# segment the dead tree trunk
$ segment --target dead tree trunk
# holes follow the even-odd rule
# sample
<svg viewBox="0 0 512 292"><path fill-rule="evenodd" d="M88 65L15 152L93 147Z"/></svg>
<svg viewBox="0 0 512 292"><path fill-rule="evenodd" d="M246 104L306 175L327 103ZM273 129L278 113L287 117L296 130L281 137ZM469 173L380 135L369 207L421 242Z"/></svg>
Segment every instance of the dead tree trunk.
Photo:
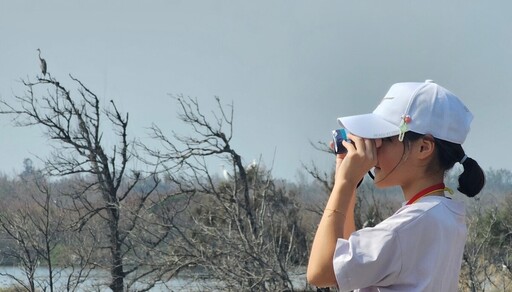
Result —
<svg viewBox="0 0 512 292"><path fill-rule="evenodd" d="M124 271L122 246L124 238L120 226L120 201L126 198L129 193L120 192L120 187L124 181L126 168L129 157L127 135L128 115L122 117L112 101L112 108L104 110L100 106L100 99L77 79L70 78L79 85L79 98L74 98L69 90L53 77L47 78L40 78L35 82L24 81L27 91L27 95L14 97L18 105L1 100L2 109L0 113L14 115L18 126L26 126L39 125L44 128L48 137L59 143L51 157L45 161L47 173L58 176L64 176L76 174L84 174L97 178L88 188L95 188L102 196L103 204L89 208L88 213L79 218L79 226L84 226L90 218L103 212L107 212L106 221L109 232L108 236L111 259L110 269L112 280L109 286L114 292L120 292L124 290L124 280L126 275ZM117 137L118 143L109 155L103 145L103 123L109 123L113 126L113 134ZM138 174L134 179L126 189L131 190L138 181ZM39 88L47 90L47 94L39 94Z"/></svg>

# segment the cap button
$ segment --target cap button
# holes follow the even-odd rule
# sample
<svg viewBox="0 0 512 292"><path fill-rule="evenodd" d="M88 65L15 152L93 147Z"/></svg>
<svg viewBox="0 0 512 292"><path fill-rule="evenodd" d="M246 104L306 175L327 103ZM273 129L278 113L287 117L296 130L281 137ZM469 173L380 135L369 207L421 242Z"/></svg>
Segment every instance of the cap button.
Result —
<svg viewBox="0 0 512 292"><path fill-rule="evenodd" d="M428 79L424 81L426 82L424 83L434 83L434 81L430 79Z"/></svg>

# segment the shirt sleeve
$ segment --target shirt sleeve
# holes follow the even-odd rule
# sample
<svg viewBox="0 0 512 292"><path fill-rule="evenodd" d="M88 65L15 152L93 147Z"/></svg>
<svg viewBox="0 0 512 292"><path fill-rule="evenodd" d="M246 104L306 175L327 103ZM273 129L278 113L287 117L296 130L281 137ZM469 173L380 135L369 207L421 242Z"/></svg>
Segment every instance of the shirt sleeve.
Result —
<svg viewBox="0 0 512 292"><path fill-rule="evenodd" d="M402 267L401 249L398 237L393 231L377 227L362 229L353 233L348 240L342 239L338 239L333 261L333 265L339 289L339 291L348 291L375 286L388 286L394 283L397 279Z"/></svg>

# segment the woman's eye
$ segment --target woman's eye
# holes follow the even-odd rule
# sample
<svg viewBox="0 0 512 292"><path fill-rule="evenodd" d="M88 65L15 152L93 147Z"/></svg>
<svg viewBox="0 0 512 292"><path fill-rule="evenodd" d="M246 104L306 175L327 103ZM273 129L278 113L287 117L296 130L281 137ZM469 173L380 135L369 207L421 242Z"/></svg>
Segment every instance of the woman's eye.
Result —
<svg viewBox="0 0 512 292"><path fill-rule="evenodd" d="M383 138L383 141L388 142L392 142L392 137L386 137L388 138Z"/></svg>

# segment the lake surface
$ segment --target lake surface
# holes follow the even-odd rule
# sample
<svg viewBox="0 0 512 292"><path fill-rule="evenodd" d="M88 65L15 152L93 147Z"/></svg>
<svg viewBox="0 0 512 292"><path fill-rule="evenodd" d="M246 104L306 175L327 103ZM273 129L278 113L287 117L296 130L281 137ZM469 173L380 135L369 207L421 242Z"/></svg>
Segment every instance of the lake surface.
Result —
<svg viewBox="0 0 512 292"><path fill-rule="evenodd" d="M213 292L215 285L214 281L206 280L199 281L192 278L180 277L176 277L165 283L159 283L149 291L156 292L173 291L194 292L209 290ZM109 278L109 272L104 270L94 270L88 278L80 287L77 291L83 292L98 291L111 291L108 287ZM14 278L18 279L26 283L27 281L24 272L18 267L6 267L4 266L0 268L0 288L6 288L18 285ZM72 270L68 268L66 269L59 269L59 274L54 277L54 286L56 291L66 291L66 281ZM47 287L49 278L47 269L44 267L38 267L35 275L37 286L42 291L42 287ZM300 289L305 287L305 274L294 276L293 283L295 289ZM131 288L136 290L136 287Z"/></svg>
<svg viewBox="0 0 512 292"><path fill-rule="evenodd" d="M207 281L197 282L192 279L177 277L165 283L158 283L151 291L159 292L162 291L203 291L213 286L212 282L208 283ZM77 291L111 291L108 287L109 275L108 271L96 270L91 272L91 274L88 278L80 287ZM17 267L0 267L0 288L6 288L19 285L16 279L17 279L26 283L28 282L23 271ZM66 281L71 272L71 269L59 269L59 273L54 278L54 286L56 291L66 291ZM36 287L40 288L47 287L49 278L47 268L41 267L36 270L35 276Z"/></svg>

